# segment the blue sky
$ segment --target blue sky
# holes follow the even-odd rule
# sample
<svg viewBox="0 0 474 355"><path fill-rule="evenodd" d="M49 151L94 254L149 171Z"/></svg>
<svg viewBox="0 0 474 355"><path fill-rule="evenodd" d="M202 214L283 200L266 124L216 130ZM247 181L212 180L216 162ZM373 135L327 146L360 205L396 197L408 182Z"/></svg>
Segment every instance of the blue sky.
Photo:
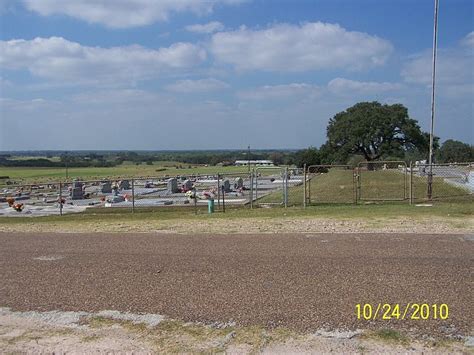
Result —
<svg viewBox="0 0 474 355"><path fill-rule="evenodd" d="M376 100L386 103L401 103L408 107L410 116L418 120L424 131L429 130L433 0L325 0L164 0L160 1L142 0L0 0L0 150L85 149L199 149L244 148L248 145L257 148L299 148L324 144L327 122L333 115L358 102ZM435 133L443 141L451 138L474 144L473 111L473 61L474 39L473 24L474 2L470 0L440 0L438 80Z"/></svg>

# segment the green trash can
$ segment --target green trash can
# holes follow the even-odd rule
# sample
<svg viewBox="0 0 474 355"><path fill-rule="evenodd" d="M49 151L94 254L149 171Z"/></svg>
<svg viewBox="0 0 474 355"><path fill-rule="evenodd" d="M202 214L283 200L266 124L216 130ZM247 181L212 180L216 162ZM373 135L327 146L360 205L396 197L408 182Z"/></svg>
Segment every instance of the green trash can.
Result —
<svg viewBox="0 0 474 355"><path fill-rule="evenodd" d="M208 199L208 212L209 214L214 213L214 208L215 204L214 203L214 199Z"/></svg>

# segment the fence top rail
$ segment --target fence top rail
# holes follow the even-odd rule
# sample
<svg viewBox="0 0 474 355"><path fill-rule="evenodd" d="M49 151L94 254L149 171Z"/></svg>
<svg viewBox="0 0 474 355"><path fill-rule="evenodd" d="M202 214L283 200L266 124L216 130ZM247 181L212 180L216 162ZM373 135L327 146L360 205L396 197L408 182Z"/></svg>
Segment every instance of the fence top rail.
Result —
<svg viewBox="0 0 474 355"><path fill-rule="evenodd" d="M358 165L359 166L371 164L394 164L394 163L406 165L408 164L404 161L400 160L394 160L392 161L373 161L359 162Z"/></svg>
<svg viewBox="0 0 474 355"><path fill-rule="evenodd" d="M259 166L254 168L257 170L261 170L263 169L270 170L284 170L286 168L290 169L290 167L284 166Z"/></svg>
<svg viewBox="0 0 474 355"><path fill-rule="evenodd" d="M239 177L246 176L248 177L251 173L250 174L247 170L246 172L242 172L224 173L220 173L216 174L217 176L222 177Z"/></svg>
<svg viewBox="0 0 474 355"><path fill-rule="evenodd" d="M448 166L446 167L453 166L459 166L474 167L474 162L466 162L464 163L433 163L432 166L437 167L441 167ZM429 166L429 164L427 163L425 164L418 164L418 166Z"/></svg>
<svg viewBox="0 0 474 355"><path fill-rule="evenodd" d="M353 168L351 167L353 166L345 164L347 165L340 164L338 165L327 164L324 164L320 165L311 165L307 166L307 169L312 168Z"/></svg>

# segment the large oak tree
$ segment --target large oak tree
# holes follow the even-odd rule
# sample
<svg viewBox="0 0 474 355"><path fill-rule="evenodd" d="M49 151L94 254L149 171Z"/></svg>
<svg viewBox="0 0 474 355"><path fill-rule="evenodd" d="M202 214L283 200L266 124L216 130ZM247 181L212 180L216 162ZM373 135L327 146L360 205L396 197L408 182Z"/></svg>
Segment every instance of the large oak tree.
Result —
<svg viewBox="0 0 474 355"><path fill-rule="evenodd" d="M386 157L403 157L406 151L416 149L423 152L428 152L429 138L427 133L422 132L416 120L409 118L407 108L400 104L383 105L378 102L361 102L337 114L330 120L327 128L328 146L340 157L347 157L352 154L362 154L368 162Z"/></svg>

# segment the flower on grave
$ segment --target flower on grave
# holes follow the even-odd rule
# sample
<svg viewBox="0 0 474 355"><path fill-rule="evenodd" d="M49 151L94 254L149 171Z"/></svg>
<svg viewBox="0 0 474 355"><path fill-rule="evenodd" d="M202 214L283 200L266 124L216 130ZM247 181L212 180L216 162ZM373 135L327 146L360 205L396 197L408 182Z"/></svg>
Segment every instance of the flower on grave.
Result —
<svg viewBox="0 0 474 355"><path fill-rule="evenodd" d="M186 192L185 195L188 199L195 199L196 197L195 191L191 190L190 190Z"/></svg>
<svg viewBox="0 0 474 355"><path fill-rule="evenodd" d="M7 204L8 202L9 207L12 207L15 201L16 200L12 197L8 197L6 200Z"/></svg>

